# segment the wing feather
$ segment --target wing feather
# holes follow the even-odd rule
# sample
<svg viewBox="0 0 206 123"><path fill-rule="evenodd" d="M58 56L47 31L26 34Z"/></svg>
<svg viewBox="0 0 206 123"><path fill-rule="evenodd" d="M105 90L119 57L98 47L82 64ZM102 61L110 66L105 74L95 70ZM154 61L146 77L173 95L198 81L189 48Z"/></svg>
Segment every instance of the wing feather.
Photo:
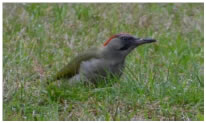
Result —
<svg viewBox="0 0 206 123"><path fill-rule="evenodd" d="M93 48L85 52L80 54L77 56L72 60L58 72L57 73L54 78L54 80L57 80L63 78L70 78L79 73L79 69L82 62L85 61L89 60L93 58L98 58L99 55L96 53L98 53L97 49L98 50L97 48Z"/></svg>

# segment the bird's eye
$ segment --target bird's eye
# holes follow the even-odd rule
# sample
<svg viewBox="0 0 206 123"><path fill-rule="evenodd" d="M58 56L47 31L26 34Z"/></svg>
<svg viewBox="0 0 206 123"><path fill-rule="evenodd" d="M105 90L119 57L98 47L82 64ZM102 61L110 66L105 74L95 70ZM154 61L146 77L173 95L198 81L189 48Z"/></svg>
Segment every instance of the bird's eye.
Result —
<svg viewBox="0 0 206 123"><path fill-rule="evenodd" d="M130 46L131 45L127 42L124 43L126 44L122 45L124 46L119 49L119 50L123 51L121 50L127 50Z"/></svg>

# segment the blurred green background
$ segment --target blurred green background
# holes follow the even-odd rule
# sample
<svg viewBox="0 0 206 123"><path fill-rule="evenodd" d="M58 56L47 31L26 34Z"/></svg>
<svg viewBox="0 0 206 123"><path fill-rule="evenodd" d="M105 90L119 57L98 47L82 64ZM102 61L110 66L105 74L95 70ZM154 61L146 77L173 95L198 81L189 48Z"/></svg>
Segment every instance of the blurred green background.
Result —
<svg viewBox="0 0 206 123"><path fill-rule="evenodd" d="M204 55L204 3L199 3L97 3L63 3L59 4L51 3L4 3L3 6L3 120L204 120ZM65 82L61 81L57 84L49 88L44 86L43 80L54 73L61 68L73 57L79 53L93 46L101 46L111 35L124 32L140 37L154 37L158 42L154 44L142 46L138 48L127 57L126 68L123 75L120 80L112 84L97 88L93 88L82 85L70 87L62 86Z"/></svg>

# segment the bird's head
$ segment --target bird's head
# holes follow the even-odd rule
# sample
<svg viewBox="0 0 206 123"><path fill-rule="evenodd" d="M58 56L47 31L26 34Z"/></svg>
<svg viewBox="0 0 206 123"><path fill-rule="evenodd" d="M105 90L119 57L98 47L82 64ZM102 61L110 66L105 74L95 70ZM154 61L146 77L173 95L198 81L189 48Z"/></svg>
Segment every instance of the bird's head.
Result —
<svg viewBox="0 0 206 123"><path fill-rule="evenodd" d="M114 35L107 40L104 44L104 48L108 50L110 53L121 54L125 56L131 52L132 50L138 46L143 45L141 44L156 42L156 40L151 38L138 38L129 34L123 33L118 34Z"/></svg>

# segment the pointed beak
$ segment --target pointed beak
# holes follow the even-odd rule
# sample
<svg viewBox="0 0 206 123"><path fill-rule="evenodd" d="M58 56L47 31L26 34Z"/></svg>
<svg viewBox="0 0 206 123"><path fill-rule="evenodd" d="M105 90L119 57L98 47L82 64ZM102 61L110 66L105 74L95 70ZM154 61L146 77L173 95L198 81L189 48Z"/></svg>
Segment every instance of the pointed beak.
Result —
<svg viewBox="0 0 206 123"><path fill-rule="evenodd" d="M137 45L146 44L144 43L149 43L156 42L156 40L151 38L136 38L135 43Z"/></svg>

